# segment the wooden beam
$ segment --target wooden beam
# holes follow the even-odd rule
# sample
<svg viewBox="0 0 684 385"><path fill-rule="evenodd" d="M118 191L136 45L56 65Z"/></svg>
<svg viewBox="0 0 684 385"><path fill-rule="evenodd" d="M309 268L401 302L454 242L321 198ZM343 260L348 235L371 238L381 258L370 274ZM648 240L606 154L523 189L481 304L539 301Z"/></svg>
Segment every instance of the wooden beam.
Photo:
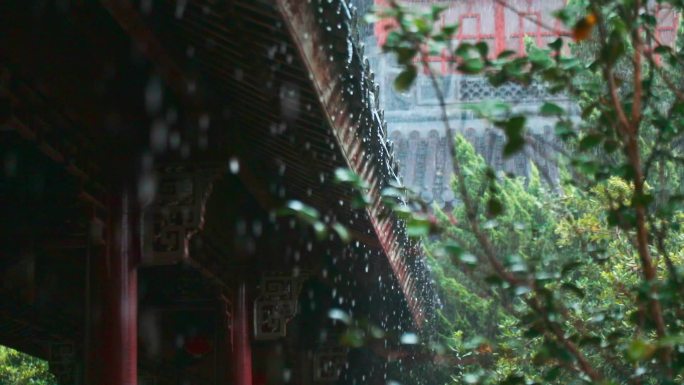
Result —
<svg viewBox="0 0 684 385"><path fill-rule="evenodd" d="M155 35L144 22L139 14L128 0L101 0L102 3L126 32L140 47L143 53L151 60L173 92L185 102L192 112L200 114L201 98L197 95L191 95L187 90L187 78L181 69L165 51ZM242 164L238 176L248 190L256 199L259 204L267 211L279 208L278 203L268 192L265 182L256 177L254 173ZM371 247L381 247L380 242L375 237L352 230L351 235L356 239Z"/></svg>
<svg viewBox="0 0 684 385"><path fill-rule="evenodd" d="M139 13L131 3L127 0L100 0L104 6L142 52L155 66L160 75L175 94L189 106L195 107L196 112L198 105L196 95L190 91L187 78L182 70L165 50L151 29L147 26Z"/></svg>

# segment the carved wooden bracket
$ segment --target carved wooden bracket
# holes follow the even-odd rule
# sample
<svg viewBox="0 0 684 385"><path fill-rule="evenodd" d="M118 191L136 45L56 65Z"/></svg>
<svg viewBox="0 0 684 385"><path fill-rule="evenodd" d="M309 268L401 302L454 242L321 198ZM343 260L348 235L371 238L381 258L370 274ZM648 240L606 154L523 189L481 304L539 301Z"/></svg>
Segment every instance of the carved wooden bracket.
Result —
<svg viewBox="0 0 684 385"><path fill-rule="evenodd" d="M297 309L297 300L304 281L308 275L300 273L298 276L275 272L267 272L263 274L261 281L260 296L254 301L254 335L257 340L272 340L286 336L286 324L296 315Z"/></svg>
<svg viewBox="0 0 684 385"><path fill-rule="evenodd" d="M202 229L204 224L205 205L211 193L217 173L217 167L200 167L181 165L167 165L157 170L157 193L153 204L145 212L145 251L143 255L143 264L154 265L173 264L190 257L188 251L189 241L193 235Z"/></svg>
<svg viewBox="0 0 684 385"><path fill-rule="evenodd" d="M315 382L336 382L339 378L342 370L347 361L347 349L339 346L328 346L320 348L314 352L313 363L313 378Z"/></svg>

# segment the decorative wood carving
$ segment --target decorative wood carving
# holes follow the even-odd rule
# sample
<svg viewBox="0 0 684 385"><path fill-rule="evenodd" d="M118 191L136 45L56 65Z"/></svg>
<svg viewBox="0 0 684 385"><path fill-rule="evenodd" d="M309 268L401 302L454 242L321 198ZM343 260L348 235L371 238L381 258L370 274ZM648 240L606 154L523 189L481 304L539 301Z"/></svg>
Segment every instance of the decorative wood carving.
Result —
<svg viewBox="0 0 684 385"><path fill-rule="evenodd" d="M260 296L254 301L254 328L255 338L259 340L270 340L280 338L286 336L286 324L296 315L297 309L297 300L302 287L302 284L306 276L301 274L297 276L274 272L266 272L262 277L260 291Z"/></svg>
<svg viewBox="0 0 684 385"><path fill-rule="evenodd" d="M183 165L168 165L159 169L157 173L157 191L155 200L150 209L146 210L146 249L143 258L143 263L149 265L172 264L189 257L188 252L188 240L203 227L205 204L211 192L217 168L206 167L202 168Z"/></svg>
<svg viewBox="0 0 684 385"><path fill-rule="evenodd" d="M346 363L347 357L347 349L335 346L337 347L325 347L318 350L314 353L313 364L313 374L315 382L334 382L338 380L342 370Z"/></svg>

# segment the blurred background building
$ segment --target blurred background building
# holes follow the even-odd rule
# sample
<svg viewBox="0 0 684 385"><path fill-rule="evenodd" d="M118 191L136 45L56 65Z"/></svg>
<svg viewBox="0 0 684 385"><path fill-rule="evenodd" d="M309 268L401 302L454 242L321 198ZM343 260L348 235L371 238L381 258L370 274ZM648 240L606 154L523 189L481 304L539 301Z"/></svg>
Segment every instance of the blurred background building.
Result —
<svg viewBox="0 0 684 385"><path fill-rule="evenodd" d="M544 101L552 101L574 114L578 114L577 107L562 95L550 95L540 83L525 87L512 83L495 89L484 77L463 75L449 70L446 55L430 57L431 67L439 74L451 127L468 139L480 155L496 170L521 176L529 176L533 162L537 167L541 177L551 184L558 183L559 177L554 148L560 145L554 134L555 119L538 115L539 108ZM392 82L401 69L391 55L382 53L382 45L387 35L388 22L381 22L361 27L366 52L380 88L381 104L399 165L400 173L404 183L420 194L423 199L443 205L452 203L454 195L449 187L451 165L439 105L433 85L426 74L419 73L415 86L405 92L396 92ZM560 36L566 28L551 14L565 5L564 0L479 0L437 1L404 1L402 4L424 7L434 4L448 5L441 18L442 25L458 22L459 26L454 36L454 46L463 41L486 41L489 47L490 56L495 57L504 50L511 50L521 53L525 51L526 40L543 47ZM509 102L515 112L524 113L527 118L528 143L523 152L509 158L501 157L505 139L503 133L490 122L478 117L467 105L486 100ZM656 12L659 16L658 37L664 42L671 42L675 36L677 18L665 8ZM355 0L360 14L370 12L373 8L386 6L386 0Z"/></svg>

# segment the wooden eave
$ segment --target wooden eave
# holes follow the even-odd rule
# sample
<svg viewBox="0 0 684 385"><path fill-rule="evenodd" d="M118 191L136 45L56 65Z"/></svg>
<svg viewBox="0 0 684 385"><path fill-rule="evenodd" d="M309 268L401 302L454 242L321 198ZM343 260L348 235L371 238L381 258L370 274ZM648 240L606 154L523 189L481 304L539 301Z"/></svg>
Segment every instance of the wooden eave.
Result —
<svg viewBox="0 0 684 385"><path fill-rule="evenodd" d="M214 6L210 1L188 1L180 11L172 1L156 5L149 15L136 14L122 2L102 1L133 39L147 46L151 58L175 89L183 90L186 85L196 81L209 97L196 103L199 108L225 100L231 115L242 128L230 133L230 141L237 144L237 155L246 169L242 180L268 211L283 203L276 190L282 188L287 199L299 199L315 207L325 216L349 226L355 237L384 252L387 264L393 271L416 326L423 327L434 297L419 246L407 238L404 224L385 208L381 201L380 191L394 183L399 183L380 111L377 105L378 94L354 33L352 12L345 1L234 0ZM351 168L370 184L371 205L366 210L351 210L353 193L349 187L333 183L335 168ZM284 118L282 92L296 91L298 107L291 116ZM263 175L270 175L272 180L264 180ZM238 150L249 148L249 153Z"/></svg>

